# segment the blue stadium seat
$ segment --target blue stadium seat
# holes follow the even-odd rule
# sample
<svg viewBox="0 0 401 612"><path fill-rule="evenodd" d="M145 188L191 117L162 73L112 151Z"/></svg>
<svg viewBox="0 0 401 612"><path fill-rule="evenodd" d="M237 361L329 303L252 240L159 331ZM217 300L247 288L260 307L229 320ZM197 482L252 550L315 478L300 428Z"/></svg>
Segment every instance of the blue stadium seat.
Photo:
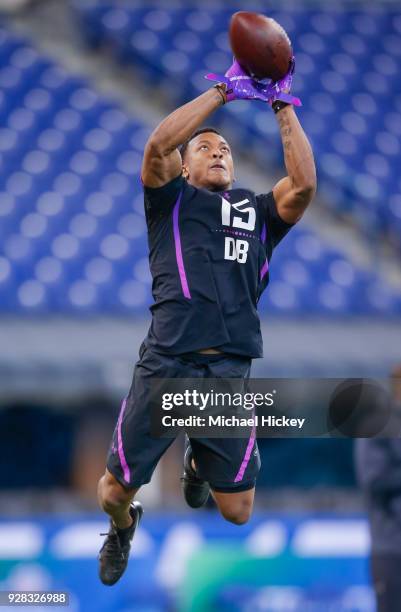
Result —
<svg viewBox="0 0 401 612"><path fill-rule="evenodd" d="M390 197L398 192L392 183L401 132L401 101L397 90L401 53L400 28L401 12L391 9L385 10L366 4L357 9L339 11L330 7L312 7L307 4L268 12L287 28L296 52L297 66L294 88L304 100L304 107L299 112L317 154L319 175L326 185L332 185L332 206L352 214L364 230L366 225L362 211L372 209L368 214L377 224L376 231L392 233L395 220L390 206L386 215L377 216L377 181L380 180L380 192ZM235 8L217 5L212 13L183 7L168 11L144 2L133 7L126 3L117 8L110 0L100 0L89 2L73 2L89 43L106 41L114 51L117 58L130 62L153 82L164 83L168 80L173 99L181 102L206 89L203 75L207 70L222 71L227 67L231 55L226 34L228 21ZM258 113L235 113L241 141L253 139L252 149L258 151L269 128L262 125ZM347 171L340 184L327 155L342 156ZM382 158L365 159L372 146L375 142ZM270 158L279 161L281 157L280 147L275 142ZM309 121L310 108L322 118ZM366 187L360 185L366 178ZM373 44L376 52L370 53ZM383 107L386 111L383 124Z"/></svg>
<svg viewBox="0 0 401 612"><path fill-rule="evenodd" d="M25 42L0 27L0 150L2 169L0 181L0 311L27 314L53 312L88 313L92 312L143 313L151 301L151 282L147 258L147 235L140 178L142 151L151 129L138 118L134 120L87 84L46 59ZM382 119L375 96L359 87L351 94L349 107L343 103L343 83L353 78L362 38L369 35L370 21L359 20L360 33L351 32L345 20L338 24L331 13L310 12L311 22L301 12L298 20L280 11L295 36L300 23L299 83L309 102L302 111L304 123L319 151L320 173L329 186L335 183L342 194L352 194L361 208L367 207L396 233L401 227L400 180L397 171L401 125L401 98L396 98ZM185 8L176 10L172 16L161 9L114 7L92 1L78 4L92 44L110 39L132 61L140 61L149 74L184 79L188 91L202 91L206 69L223 70L230 57L224 34L230 10L216 8L212 22L208 13ZM291 231L272 260L271 283L260 302L260 310L274 313L340 315L357 313L394 314L401 312L401 300L396 291L365 270L356 268L344 255L328 247L314 231L299 227ZM253 107L240 103L226 107L230 117L238 123L238 141L256 148L268 138L272 144L266 155L281 155L274 118L262 104ZM325 49L339 30L344 45L328 62ZM394 77L394 63L378 58L386 84ZM392 34L383 53L399 57L397 42ZM327 86L325 91L309 87L308 80L320 80ZM376 131L369 135L372 148L365 147L367 125ZM377 197L386 188L386 203ZM134 46L132 24L137 24Z"/></svg>

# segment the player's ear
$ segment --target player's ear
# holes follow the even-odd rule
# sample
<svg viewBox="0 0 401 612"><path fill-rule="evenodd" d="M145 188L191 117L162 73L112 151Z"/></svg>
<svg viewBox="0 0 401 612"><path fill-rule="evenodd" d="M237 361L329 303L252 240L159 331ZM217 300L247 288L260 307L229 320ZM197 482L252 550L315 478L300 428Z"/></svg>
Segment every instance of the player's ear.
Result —
<svg viewBox="0 0 401 612"><path fill-rule="evenodd" d="M189 177L189 172L187 167L184 164L182 167L182 175L187 181Z"/></svg>

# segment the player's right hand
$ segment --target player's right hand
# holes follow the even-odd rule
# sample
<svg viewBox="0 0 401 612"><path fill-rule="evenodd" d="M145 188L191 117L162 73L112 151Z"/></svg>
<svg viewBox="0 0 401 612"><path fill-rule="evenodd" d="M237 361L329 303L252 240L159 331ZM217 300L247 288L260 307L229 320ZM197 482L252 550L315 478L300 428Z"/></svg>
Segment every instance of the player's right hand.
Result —
<svg viewBox="0 0 401 612"><path fill-rule="evenodd" d="M224 75L212 73L205 75L206 79L226 84L226 102L230 102L236 100L260 100L265 102L269 101L268 96L264 93L263 88L265 87L264 82L251 77L234 58L234 62Z"/></svg>

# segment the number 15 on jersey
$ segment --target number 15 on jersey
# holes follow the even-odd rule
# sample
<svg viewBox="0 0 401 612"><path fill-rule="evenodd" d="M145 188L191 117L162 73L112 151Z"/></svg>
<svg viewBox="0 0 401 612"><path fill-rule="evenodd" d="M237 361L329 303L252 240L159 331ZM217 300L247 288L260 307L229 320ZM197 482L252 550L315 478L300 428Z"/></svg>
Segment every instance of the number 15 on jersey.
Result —
<svg viewBox="0 0 401 612"><path fill-rule="evenodd" d="M253 231L255 227L256 215L255 211L252 206L246 206L249 202L248 198L240 202L231 204L223 196L222 201L222 225ZM235 239L231 237L225 237L224 258L226 260L236 261L239 263L245 263L247 260L249 245L248 241L240 239ZM241 216L234 215L231 221L231 213L232 209L240 213Z"/></svg>

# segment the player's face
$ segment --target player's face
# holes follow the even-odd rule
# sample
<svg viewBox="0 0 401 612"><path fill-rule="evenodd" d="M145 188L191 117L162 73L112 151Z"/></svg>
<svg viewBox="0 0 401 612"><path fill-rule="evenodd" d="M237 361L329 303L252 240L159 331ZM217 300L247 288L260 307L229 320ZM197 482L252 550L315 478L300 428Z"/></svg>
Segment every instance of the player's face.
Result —
<svg viewBox="0 0 401 612"><path fill-rule="evenodd" d="M207 132L198 135L189 143L183 164L183 174L190 184L196 187L208 189L212 191L220 191L226 189L231 188L234 176L234 172L233 161L230 148L225 139L221 136L212 132Z"/></svg>

